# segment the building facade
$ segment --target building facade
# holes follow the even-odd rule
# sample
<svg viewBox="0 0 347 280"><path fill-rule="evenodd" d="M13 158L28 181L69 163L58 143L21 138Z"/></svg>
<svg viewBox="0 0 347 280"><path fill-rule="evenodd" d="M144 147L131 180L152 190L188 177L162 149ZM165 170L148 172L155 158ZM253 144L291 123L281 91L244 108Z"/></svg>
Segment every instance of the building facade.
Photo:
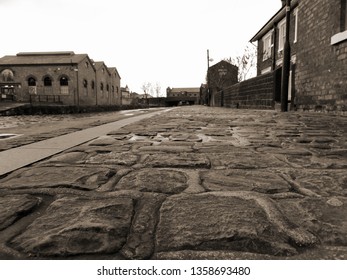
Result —
<svg viewBox="0 0 347 280"><path fill-rule="evenodd" d="M43 103L55 103L64 105L83 106L106 105L118 105L120 99L117 95L116 89L120 87L120 78L117 70L109 70L104 63L96 63L86 54L76 54L73 52L41 52L39 53L19 53L14 56L5 56L0 59L0 82L1 100L10 99L20 102ZM104 93L100 88L100 83L104 83ZM112 79L112 73L117 76ZM116 91L112 92L113 87Z"/></svg>
<svg viewBox="0 0 347 280"><path fill-rule="evenodd" d="M347 111L347 31L346 0L291 0L290 33L289 39L291 50L291 62L288 97L292 107L299 110L322 111ZM283 48L285 37L286 22L285 17L286 12L285 1L281 1L282 7L257 33L250 42L258 42L257 74L261 75L272 71L281 71L283 60Z"/></svg>
<svg viewBox="0 0 347 280"><path fill-rule="evenodd" d="M199 104L200 100L200 88L172 88L168 87L166 90L167 96L167 101L166 101L168 106L189 105L195 105Z"/></svg>
<svg viewBox="0 0 347 280"><path fill-rule="evenodd" d="M223 106L223 104L219 104L221 102L217 102L217 97L218 92L222 91L223 96L223 88L224 89L238 83L238 67L224 60L223 60L208 68L207 78L208 92L205 96L205 103L214 106ZM223 98L222 96L221 101L223 103Z"/></svg>

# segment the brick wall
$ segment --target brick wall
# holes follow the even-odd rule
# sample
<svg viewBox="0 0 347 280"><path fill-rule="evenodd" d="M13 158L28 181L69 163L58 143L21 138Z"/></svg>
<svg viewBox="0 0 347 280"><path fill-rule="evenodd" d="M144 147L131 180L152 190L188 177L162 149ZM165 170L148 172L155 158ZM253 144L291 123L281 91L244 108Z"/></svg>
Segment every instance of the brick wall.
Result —
<svg viewBox="0 0 347 280"><path fill-rule="evenodd" d="M347 112L347 40L331 45L331 37L342 31L340 26L341 0L301 0L299 6L299 16L297 60L295 79L296 89L296 102L298 110L321 111L334 111Z"/></svg>
<svg viewBox="0 0 347 280"><path fill-rule="evenodd" d="M271 72L236 84L216 93L215 98L215 106L219 106L223 103L224 107L249 108L252 109L274 109L274 96L275 85L274 74L275 73Z"/></svg>

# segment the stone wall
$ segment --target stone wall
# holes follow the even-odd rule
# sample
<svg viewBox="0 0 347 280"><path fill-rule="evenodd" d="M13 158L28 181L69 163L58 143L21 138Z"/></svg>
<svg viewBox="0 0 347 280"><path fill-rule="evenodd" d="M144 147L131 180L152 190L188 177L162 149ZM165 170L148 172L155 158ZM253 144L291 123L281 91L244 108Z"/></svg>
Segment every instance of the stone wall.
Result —
<svg viewBox="0 0 347 280"><path fill-rule="evenodd" d="M274 109L274 101L275 81L274 74L275 73L271 72L239 83L225 89L216 93L215 98L215 106L233 107L240 108L265 109Z"/></svg>

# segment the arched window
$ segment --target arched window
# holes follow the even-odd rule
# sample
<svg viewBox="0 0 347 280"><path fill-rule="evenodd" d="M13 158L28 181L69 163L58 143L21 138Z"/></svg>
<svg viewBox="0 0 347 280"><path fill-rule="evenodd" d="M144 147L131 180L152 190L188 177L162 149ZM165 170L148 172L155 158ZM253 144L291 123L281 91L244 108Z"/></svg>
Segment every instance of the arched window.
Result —
<svg viewBox="0 0 347 280"><path fill-rule="evenodd" d="M28 79L28 86L32 87L30 86L36 86L36 82L35 78L31 77Z"/></svg>
<svg viewBox="0 0 347 280"><path fill-rule="evenodd" d="M63 76L60 79L60 93L63 95L68 95L69 93L69 88L68 83L69 85L68 78L69 77Z"/></svg>
<svg viewBox="0 0 347 280"><path fill-rule="evenodd" d="M102 83L100 83L100 89L102 92L104 88L104 84Z"/></svg>
<svg viewBox="0 0 347 280"><path fill-rule="evenodd" d="M87 88L88 84L88 82L85 78L83 81L83 87L86 88Z"/></svg>
<svg viewBox="0 0 347 280"><path fill-rule="evenodd" d="M68 86L68 78L65 76L64 76L60 78L60 86Z"/></svg>
<svg viewBox="0 0 347 280"><path fill-rule="evenodd" d="M107 92L109 92L109 84L107 84L106 87Z"/></svg>
<svg viewBox="0 0 347 280"><path fill-rule="evenodd" d="M45 77L44 80L44 86L47 87L51 87L52 85L52 79L49 77Z"/></svg>
<svg viewBox="0 0 347 280"><path fill-rule="evenodd" d="M93 79L91 83L91 87L94 91L95 85L95 83Z"/></svg>
<svg viewBox="0 0 347 280"><path fill-rule="evenodd" d="M48 77L45 77L43 81L44 83L44 94L49 95L53 94L52 81L52 79L51 78L47 76Z"/></svg>

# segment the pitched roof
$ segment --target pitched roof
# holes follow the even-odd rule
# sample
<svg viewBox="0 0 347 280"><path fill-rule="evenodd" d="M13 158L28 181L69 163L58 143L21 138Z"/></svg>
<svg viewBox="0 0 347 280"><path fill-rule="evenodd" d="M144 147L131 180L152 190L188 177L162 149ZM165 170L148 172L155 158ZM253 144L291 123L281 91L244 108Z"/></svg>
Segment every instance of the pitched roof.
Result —
<svg viewBox="0 0 347 280"><path fill-rule="evenodd" d="M250 42L255 42L259 40L274 27L274 25L281 21L285 16L286 14L286 8L287 7L283 6L257 33L250 39ZM291 3L291 5L292 9L296 7L298 4L298 0L293 0Z"/></svg>
<svg viewBox="0 0 347 280"><path fill-rule="evenodd" d="M85 54L76 54L73 52L21 52L14 56L8 55L0 58L0 65L28 65L49 64L77 64L83 60L83 59L89 55Z"/></svg>
<svg viewBox="0 0 347 280"><path fill-rule="evenodd" d="M118 71L116 67L108 67L110 73L114 72L119 76L120 80L121 78Z"/></svg>

